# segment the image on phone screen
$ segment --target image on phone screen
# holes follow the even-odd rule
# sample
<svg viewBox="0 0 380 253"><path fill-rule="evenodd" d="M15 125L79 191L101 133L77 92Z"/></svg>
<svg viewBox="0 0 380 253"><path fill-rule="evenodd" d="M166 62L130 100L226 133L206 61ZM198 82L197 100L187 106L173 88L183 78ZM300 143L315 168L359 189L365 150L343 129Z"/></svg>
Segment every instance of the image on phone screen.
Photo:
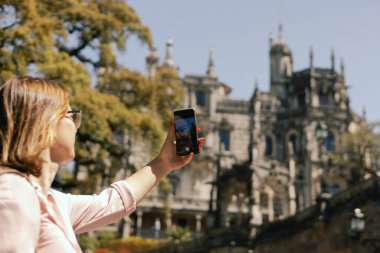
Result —
<svg viewBox="0 0 380 253"><path fill-rule="evenodd" d="M177 154L181 156L189 154L193 151L196 155L198 152L198 148L196 128L196 122L194 110L191 109L187 110L176 111L174 114L174 118L176 137L176 142Z"/></svg>

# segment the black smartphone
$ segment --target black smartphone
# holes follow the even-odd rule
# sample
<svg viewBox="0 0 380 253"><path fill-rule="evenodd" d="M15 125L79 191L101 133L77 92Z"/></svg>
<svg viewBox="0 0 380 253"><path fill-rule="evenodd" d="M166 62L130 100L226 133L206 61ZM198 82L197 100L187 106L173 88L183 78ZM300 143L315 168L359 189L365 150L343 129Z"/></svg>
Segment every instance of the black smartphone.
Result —
<svg viewBox="0 0 380 253"><path fill-rule="evenodd" d="M176 140L176 151L177 155L182 156L189 155L192 151L195 155L199 153L198 144L196 120L195 110L191 108L189 109L185 109L174 111L174 120Z"/></svg>

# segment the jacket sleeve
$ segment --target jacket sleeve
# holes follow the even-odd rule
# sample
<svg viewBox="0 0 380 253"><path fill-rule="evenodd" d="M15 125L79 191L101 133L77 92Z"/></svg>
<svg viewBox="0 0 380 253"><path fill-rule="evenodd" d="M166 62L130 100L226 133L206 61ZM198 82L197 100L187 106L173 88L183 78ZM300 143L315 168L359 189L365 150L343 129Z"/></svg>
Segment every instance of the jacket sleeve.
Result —
<svg viewBox="0 0 380 253"><path fill-rule="evenodd" d="M40 222L40 207L38 199L32 186L22 177L15 175L1 175L0 180L0 253L16 252L31 253L36 251L38 241Z"/></svg>
<svg viewBox="0 0 380 253"><path fill-rule="evenodd" d="M65 194L67 199L67 206L72 226L76 234L83 233L115 222L134 211L136 207L136 202L134 197L125 181L120 181L113 184L99 194L89 195L75 195Z"/></svg>

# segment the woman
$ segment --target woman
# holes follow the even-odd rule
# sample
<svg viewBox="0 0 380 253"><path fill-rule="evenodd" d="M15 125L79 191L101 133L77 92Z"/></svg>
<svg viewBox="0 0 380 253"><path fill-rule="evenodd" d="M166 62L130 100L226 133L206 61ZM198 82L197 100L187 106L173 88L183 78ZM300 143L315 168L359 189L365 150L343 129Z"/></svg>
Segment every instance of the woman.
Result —
<svg viewBox="0 0 380 253"><path fill-rule="evenodd" d="M82 252L76 239L75 234L86 232L116 221L134 211L136 203L140 201L164 175L189 163L193 159L194 153L184 157L177 156L173 142L175 136L173 124L171 124L160 154L143 168L124 180L115 183L98 195L75 195L65 194L50 188L59 166L74 159L75 154L74 150L75 136L81 120L81 111L70 109L68 93L57 83L37 78L26 77L9 80L0 88L0 244L0 252ZM198 141L201 149L204 142L203 138Z"/></svg>

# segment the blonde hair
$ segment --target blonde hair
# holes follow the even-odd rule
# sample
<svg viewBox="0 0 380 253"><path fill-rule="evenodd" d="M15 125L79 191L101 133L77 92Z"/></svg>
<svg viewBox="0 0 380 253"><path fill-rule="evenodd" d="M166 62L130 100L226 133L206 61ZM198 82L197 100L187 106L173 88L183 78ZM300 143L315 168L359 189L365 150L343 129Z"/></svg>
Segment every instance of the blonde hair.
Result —
<svg viewBox="0 0 380 253"><path fill-rule="evenodd" d="M51 146L55 142L59 120L64 117L69 108L69 98L68 94L62 86L55 82L39 78L25 77L23 78L15 78L7 81L4 85L0 86L0 165L13 168L23 173L39 176L41 172L42 162L39 157L42 150Z"/></svg>

